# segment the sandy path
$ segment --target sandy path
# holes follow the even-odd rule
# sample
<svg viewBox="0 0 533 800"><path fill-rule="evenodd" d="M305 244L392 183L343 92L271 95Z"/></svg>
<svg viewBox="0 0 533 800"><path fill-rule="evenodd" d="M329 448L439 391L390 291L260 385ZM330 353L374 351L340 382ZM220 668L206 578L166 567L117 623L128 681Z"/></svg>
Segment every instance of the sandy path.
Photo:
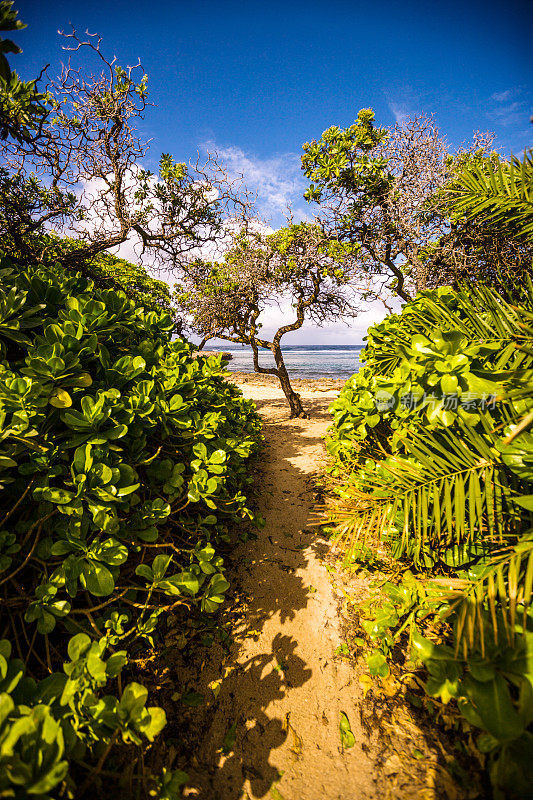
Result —
<svg viewBox="0 0 533 800"><path fill-rule="evenodd" d="M359 724L361 689L350 665L333 655L341 640L336 604L326 568L320 563L315 531L306 529L313 503L313 477L319 471L324 455L323 436L330 420L327 410L335 391L300 390L312 418L306 420L290 420L281 392L277 387L241 383L245 396L254 398L265 423L266 444L259 473L260 508L267 523L257 539L239 547L235 555L242 605L232 621L234 646L224 664L204 664L203 681L223 679L196 751L198 769L192 794L210 800L232 800L270 797L274 800L361 800L377 796L366 737ZM354 747L342 750L339 731L340 711L347 713L356 742Z"/></svg>

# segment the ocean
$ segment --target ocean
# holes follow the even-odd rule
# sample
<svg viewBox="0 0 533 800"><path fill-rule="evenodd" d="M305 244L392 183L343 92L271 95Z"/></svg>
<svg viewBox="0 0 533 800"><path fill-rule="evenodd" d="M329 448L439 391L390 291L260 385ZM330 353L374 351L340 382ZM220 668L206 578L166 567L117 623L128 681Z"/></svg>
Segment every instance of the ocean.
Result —
<svg viewBox="0 0 533 800"><path fill-rule="evenodd" d="M287 369L292 378L333 378L346 379L359 370L360 365L359 356L364 345L287 345L282 348ZM227 366L229 371L253 372L253 358L251 348L225 343L218 346L217 350L230 352L232 357ZM260 350L259 364L266 368L276 366L270 350Z"/></svg>

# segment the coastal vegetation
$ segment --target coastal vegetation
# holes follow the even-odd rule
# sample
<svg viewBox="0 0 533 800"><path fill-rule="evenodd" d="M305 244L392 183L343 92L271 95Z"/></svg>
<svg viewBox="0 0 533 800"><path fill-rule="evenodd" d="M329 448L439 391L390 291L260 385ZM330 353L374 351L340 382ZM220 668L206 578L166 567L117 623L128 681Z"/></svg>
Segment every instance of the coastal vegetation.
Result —
<svg viewBox="0 0 533 800"><path fill-rule="evenodd" d="M141 679L147 653L161 655L170 626L188 655L229 637L217 614L233 591L228 568L236 540L247 546L263 523L251 498L253 459L264 441L257 409L227 377L220 356L197 358L185 334L194 330L203 345L214 337L252 347L255 371L277 376L289 407L293 433L308 414L283 362L282 338L305 324L353 318L366 301L380 299L391 313L368 331L362 367L332 404L325 514L320 519L345 565L374 577L370 600L359 608L368 671L378 685L392 675L414 682L413 701L437 721L449 710L464 753L487 767L496 800L531 797L533 738L533 156L503 160L492 148L492 136L476 136L471 145L452 154L431 118L416 117L390 129L375 126L373 110L362 109L352 127L332 127L303 147L302 168L310 184L305 196L318 216L271 231L255 217L248 193L211 155L205 164L186 165L163 153L156 174L140 165L147 151L134 126L147 109L147 78L140 64L127 69L104 57L98 36L81 40L74 31L66 37L68 49L92 54L101 73L88 78L68 64L57 81L21 81L6 58L20 51L12 40L0 39L0 234L0 797L74 798L122 792L124 797L179 798L188 775L159 761L155 745L167 722L166 711ZM157 267L166 266L177 278L175 290L112 251L130 241ZM287 320L269 339L262 334L262 315L270 306L289 306ZM0 31L18 31L22 26L10 2L0 2ZM303 743L286 713L276 742L292 737L296 761ZM356 743L347 713L341 711L339 731L342 753ZM231 754L242 719L228 722L219 753ZM287 667L279 653L272 683L276 700L283 696L279 677ZM260 349L269 348L277 366L261 367ZM191 692L188 703L200 705L204 697ZM302 545L285 549L301 557ZM299 665L302 684L310 671Z"/></svg>
<svg viewBox="0 0 533 800"><path fill-rule="evenodd" d="M320 325L335 319L353 319L366 301L380 300L391 312L394 299L411 300L420 291L433 287L483 281L503 291L524 281L530 273L533 251L531 232L527 225L520 227L520 213L515 197L528 186L529 155L525 154L523 166L515 160L503 163L491 148L493 136L477 134L469 148L452 153L432 119L418 116L390 129L376 126L372 109L362 109L353 125L343 130L334 126L325 131L320 139L303 145L302 170L311 183L304 197L318 208L318 215L312 223L291 224L270 234L256 220L248 221L230 237L223 259L211 262L200 258L186 264L173 298L188 317L191 330L201 338L200 348L213 337L251 346L255 372L277 375L293 416L306 414L300 399L291 386L281 347L281 337L302 327L306 319ZM261 333L264 310L284 301L290 305L290 315L268 341ZM492 207L484 201L481 186L499 186L499 205L492 222L485 212ZM268 369L260 365L260 348L271 350L276 366ZM452 207L449 200L452 187L463 188L462 200ZM514 232L497 224L505 212ZM465 216L470 202L472 214Z"/></svg>
<svg viewBox="0 0 533 800"><path fill-rule="evenodd" d="M16 267L4 256L1 263L2 357L0 380L2 443L0 450L1 490L0 584L2 588L0 660L2 711L0 791L16 797L47 796L61 784L82 797L102 769L113 744L151 742L166 724L163 709L147 705L147 690L135 680L135 663L146 647L153 646L157 628L169 611L180 619L186 637L188 616L210 614L219 607L229 586L218 546L228 539L229 524L254 517L246 502L247 460L260 444L259 422L251 406L222 376L220 358L192 360L190 345L181 340L171 342L172 321L169 315L144 309L116 290L99 290L82 276L39 266ZM156 782L139 767L137 780Z"/></svg>
<svg viewBox="0 0 533 800"><path fill-rule="evenodd" d="M335 422L328 444L333 497L327 519L347 561L370 565L383 579L363 612L362 625L370 646L367 659L371 675L387 677L392 664L406 673L421 664L426 668L425 692L441 702L426 704L437 712L454 702L463 719L462 731L477 730L477 749L487 757L495 798L531 797L533 645L532 612L533 546L533 487L531 426L533 422L533 286L530 272L524 285L507 282L504 294L484 283L427 290L368 332L364 368L350 379L331 408ZM531 156L526 153L523 161L464 168L449 193L452 210L513 239L529 240L533 221Z"/></svg>
<svg viewBox="0 0 533 800"><path fill-rule="evenodd" d="M122 138L124 117L132 113L130 99L143 93L115 67L107 84L88 87L82 121L69 118L52 95L38 95L33 84L21 84L13 73L2 74L2 127L7 155L18 153L25 165L1 171L0 212L3 236L0 257L0 694L0 796L13 798L82 797L94 790L94 781L110 781L106 765L110 755L131 763L128 793L175 798L186 777L180 770L154 773L144 759L145 748L166 726L165 710L149 701L147 688L137 679L138 664L169 616L182 628L183 641L200 636L229 588L220 546L227 548L232 530L257 521L247 501L248 461L261 444L260 423L252 404L224 379L220 358L194 359L190 343L173 337L177 323L170 312L168 288L135 265L105 253L113 234L90 230L80 239L65 239L49 231L45 223L83 218L80 197L61 189L61 181L75 183L87 175L72 153L88 159L97 138L111 162L119 152L125 157L100 197L117 196L113 189L136 152ZM165 160L161 202L168 205L180 198L197 199L196 210L187 214L188 235L196 242L213 233L211 203ZM45 174L48 184L25 172L29 152L51 167L53 154L73 158ZM2 3L3 29L19 28L9 3ZM145 174L135 189L144 194ZM24 104L25 114L16 116L17 104ZM147 214L144 205L134 225ZM171 247L179 247L175 230Z"/></svg>

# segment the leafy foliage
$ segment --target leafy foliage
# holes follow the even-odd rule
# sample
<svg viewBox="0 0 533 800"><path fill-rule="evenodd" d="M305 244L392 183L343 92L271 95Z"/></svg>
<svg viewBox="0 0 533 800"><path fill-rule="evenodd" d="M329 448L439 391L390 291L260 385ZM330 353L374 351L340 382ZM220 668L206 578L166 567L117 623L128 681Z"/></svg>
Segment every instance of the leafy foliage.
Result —
<svg viewBox="0 0 533 800"><path fill-rule="evenodd" d="M446 703L453 699L468 722L483 731L478 746L490 755L496 796L521 797L529 792L531 732L533 717L533 573L532 522L533 442L529 429L533 419L533 285L529 282L523 303L515 306L482 285L457 292L447 288L421 293L413 302L369 331L365 367L350 379L331 409L335 423L328 444L337 499L331 505L328 522L334 523L336 540L347 550L348 558L364 560L384 552L412 570L382 586L381 599L369 609L363 627L374 647L368 662L372 675L387 676L387 659L407 631L412 645L411 658L425 664L429 674L426 692Z"/></svg>
<svg viewBox="0 0 533 800"><path fill-rule="evenodd" d="M249 480L245 463L260 443L259 422L251 403L223 379L220 357L195 361L185 340L171 341L171 316L139 306L120 292L100 289L83 277L50 266L14 267L5 256L1 261L0 318L0 585L4 594L0 617L9 638L0 643L0 793L19 798L72 790L85 771L84 792L116 741L141 746L158 735L165 723L164 710L147 704L147 689L134 681L122 685L120 675L135 655L156 642L158 621L167 609L210 614L219 608L229 587L217 544L228 539L228 526L243 519L254 520L243 492ZM183 774L166 772L154 791L169 792L183 783ZM12 652L26 650L26 664Z"/></svg>
<svg viewBox="0 0 533 800"><path fill-rule="evenodd" d="M27 139L34 132L45 113L45 106L46 96L37 90L35 81L21 81L16 72L12 71L7 58L7 54L18 54L22 52L19 46L10 39L0 38L0 139L5 140L9 135L20 141ZM1 0L0 5L0 32L17 31L27 27L17 18L18 12L12 8L13 4L10 0Z"/></svg>
<svg viewBox="0 0 533 800"><path fill-rule="evenodd" d="M137 304L148 310L165 312L173 317L176 329L181 328L176 317L176 312L171 303L170 289L167 283L152 277L142 265L133 263L107 252L101 252L82 262L83 270L99 289L117 289L122 291ZM68 254L84 249L88 244L84 240L65 238L49 232L32 238L39 241L33 243L32 247L42 252L41 264L53 268L55 264L60 264ZM4 247L15 264L23 264L27 261L15 242L5 237L3 243ZM0 206L0 215L6 212L5 206Z"/></svg>
<svg viewBox="0 0 533 800"><path fill-rule="evenodd" d="M468 165L460 171L449 190L453 210L458 215L480 219L494 229L503 227L508 235L521 239L533 239L533 151L525 150L522 160L514 156L508 161L497 161L485 160L481 163Z"/></svg>
<svg viewBox="0 0 533 800"><path fill-rule="evenodd" d="M492 142L492 136L476 134L468 149L451 156L447 144L432 119L421 116L407 119L391 128L377 127L372 109L362 109L353 125L343 128L333 126L324 131L321 137L303 145L302 167L305 175L311 182L304 196L310 202L317 203L323 223L339 241L349 242L359 250L358 279L363 297L385 300L389 294L407 300L413 298L417 292L442 283L442 262L457 261L458 251L454 237L450 235L452 225L448 210L443 211L440 194L449 184L457 164L468 162L470 157L482 158Z"/></svg>

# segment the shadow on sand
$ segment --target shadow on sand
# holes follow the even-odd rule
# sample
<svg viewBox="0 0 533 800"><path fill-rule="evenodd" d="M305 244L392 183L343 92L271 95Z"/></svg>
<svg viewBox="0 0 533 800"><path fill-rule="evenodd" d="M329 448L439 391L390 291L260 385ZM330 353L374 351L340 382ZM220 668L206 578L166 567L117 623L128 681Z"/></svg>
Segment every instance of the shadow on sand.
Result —
<svg viewBox="0 0 533 800"><path fill-rule="evenodd" d="M255 539L240 545L226 558L234 600L223 613L223 619L231 632L229 651L217 643L204 651L202 663L184 664L179 653L167 653L166 661L178 682L204 696L205 702L196 709L176 705L176 734L181 738L178 753L188 753L188 759L178 757L179 764L189 773L190 781L184 795L209 800L240 800L247 780L254 797L265 797L281 775L270 762L271 752L290 739L291 753L298 759L298 737L286 718L266 710L289 692L311 680L312 670L297 653L298 641L281 630L273 637L262 635L266 623L277 615L280 628L308 605L312 593L298 574L307 566L306 548L318 546L316 532L307 529L314 498L312 471L302 469L299 461L305 462L306 449L318 447L323 438L317 435L307 435L307 420L289 420L286 403L268 400L256 402L259 412L268 405L268 420L265 424L266 445L258 464L256 480L260 494L260 509L267 523ZM329 421L327 410L329 399L319 398L305 403L314 421ZM221 681L215 688L216 699L210 684Z"/></svg>
<svg viewBox="0 0 533 800"><path fill-rule="evenodd" d="M326 410L331 398L321 397L305 401L312 420L289 419L286 402L274 400L257 401L257 409L265 414L265 446L257 466L256 484L260 500L259 507L267 523L256 539L238 545L226 558L232 594L219 619L230 634L226 648L218 641L208 648L196 647L191 657L185 656L168 641L164 668L169 675L167 745L158 755L161 766L184 769L190 776L183 796L203 800L243 800L280 797L275 785L281 776L276 764L289 764L288 768L303 769L297 763L312 733L293 729L287 709L290 705L290 693L314 681L320 665L311 654L305 662L292 621L317 598L306 581L311 554L322 556L328 544L317 536L316 528L309 529L314 501L314 473L319 465L322 435L331 418ZM196 708L170 699L176 686L202 695L205 701ZM373 777L384 765L379 761L386 748L382 747L371 764ZM378 718L372 718L372 740L382 736ZM309 787L310 797L323 797L318 781ZM352 800L341 783L338 796ZM337 748L338 732L336 724L332 732ZM283 747L284 759L274 752ZM321 619L322 605L313 619ZM358 700L360 715L365 701ZM308 700L311 705L314 693L308 692ZM435 797L441 796L436 784ZM431 748L438 753L437 742ZM358 771L365 767L358 761Z"/></svg>

